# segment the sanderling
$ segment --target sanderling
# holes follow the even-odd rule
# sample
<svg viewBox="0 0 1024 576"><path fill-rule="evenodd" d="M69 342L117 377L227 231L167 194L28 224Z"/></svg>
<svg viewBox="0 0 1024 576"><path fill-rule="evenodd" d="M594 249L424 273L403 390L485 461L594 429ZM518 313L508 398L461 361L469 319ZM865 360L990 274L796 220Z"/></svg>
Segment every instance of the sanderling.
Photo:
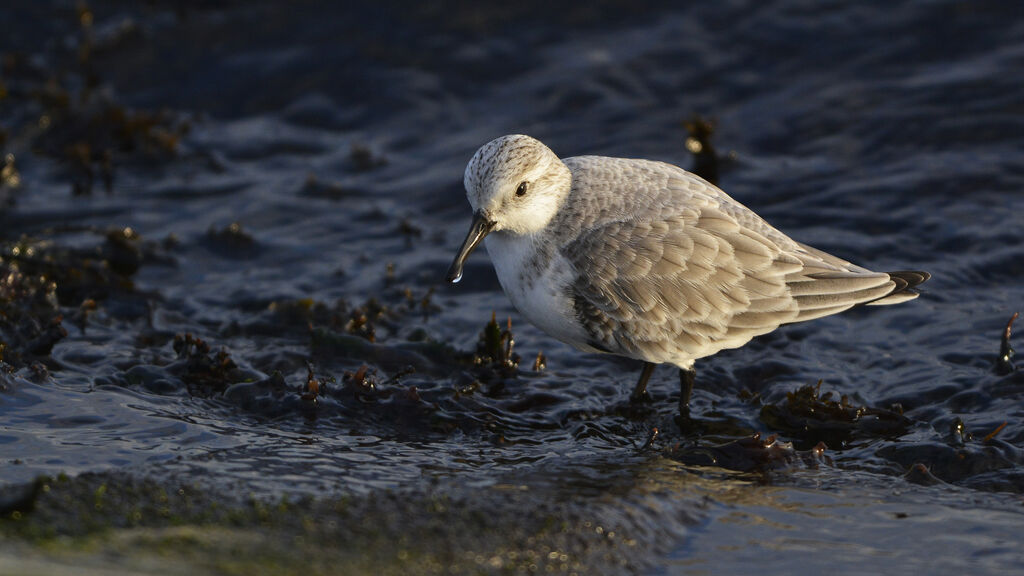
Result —
<svg viewBox="0 0 1024 576"><path fill-rule="evenodd" d="M459 282L466 257L484 239L503 290L522 315L545 332L584 351L610 353L641 360L645 363L631 399L643 398L654 365L668 362L681 368L680 413L686 418L694 379L694 360L741 345L782 325L838 313L860 304L883 305L905 302L919 295L913 288L931 276L923 271L873 272L789 238L706 180L673 165L656 161L590 156L560 159L540 141L525 135L506 135L483 145L465 168L464 183L473 212L471 229L447 273L448 281Z"/></svg>

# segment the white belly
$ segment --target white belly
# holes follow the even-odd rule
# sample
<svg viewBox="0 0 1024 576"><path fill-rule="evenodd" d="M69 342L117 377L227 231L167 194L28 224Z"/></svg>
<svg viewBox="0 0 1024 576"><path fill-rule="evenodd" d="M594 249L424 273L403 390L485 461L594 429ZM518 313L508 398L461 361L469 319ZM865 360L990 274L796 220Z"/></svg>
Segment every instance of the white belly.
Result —
<svg viewBox="0 0 1024 576"><path fill-rule="evenodd" d="M572 300L568 295L567 288L575 277L575 270L568 260L556 253L549 264L543 270L536 270L534 278L525 278L524 275L531 275L531 261L535 251L533 241L528 237L499 233L486 236L485 243L503 290L517 310L530 322L553 337L584 350L594 350L587 343L587 337L576 318Z"/></svg>

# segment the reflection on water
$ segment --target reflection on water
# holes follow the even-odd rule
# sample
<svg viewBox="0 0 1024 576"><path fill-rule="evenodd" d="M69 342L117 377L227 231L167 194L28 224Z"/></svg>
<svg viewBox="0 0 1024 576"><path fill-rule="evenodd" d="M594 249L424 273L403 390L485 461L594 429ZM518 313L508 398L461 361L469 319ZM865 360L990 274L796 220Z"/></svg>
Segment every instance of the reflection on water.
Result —
<svg viewBox="0 0 1024 576"><path fill-rule="evenodd" d="M752 564L764 565L779 573L822 572L856 566L858 570L886 572L895 564L906 569L935 570L945 574L963 571L994 573L1020 565L1022 556L1014 537L1020 522L1019 510L1007 509L1000 499L974 495L946 487L943 498L937 499L932 488L884 485L878 478L860 476L855 486L843 485L843 480L829 477L812 479L833 484L829 490L776 487L745 487L719 495L719 504L708 512L711 517L684 546L670 554L666 574L742 573Z"/></svg>

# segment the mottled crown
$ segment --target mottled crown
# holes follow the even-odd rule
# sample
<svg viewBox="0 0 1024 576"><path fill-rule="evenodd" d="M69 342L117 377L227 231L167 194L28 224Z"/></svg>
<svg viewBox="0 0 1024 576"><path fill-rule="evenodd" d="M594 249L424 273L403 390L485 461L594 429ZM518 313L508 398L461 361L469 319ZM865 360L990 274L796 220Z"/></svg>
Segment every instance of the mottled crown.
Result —
<svg viewBox="0 0 1024 576"><path fill-rule="evenodd" d="M467 166L464 176L464 183L469 201L475 210L493 208L493 204L502 196L511 193L520 182L526 181L533 182L546 179L552 171L558 173L567 172L559 159L549 148L539 141L527 135L514 134L497 138L482 146L474 155Z"/></svg>

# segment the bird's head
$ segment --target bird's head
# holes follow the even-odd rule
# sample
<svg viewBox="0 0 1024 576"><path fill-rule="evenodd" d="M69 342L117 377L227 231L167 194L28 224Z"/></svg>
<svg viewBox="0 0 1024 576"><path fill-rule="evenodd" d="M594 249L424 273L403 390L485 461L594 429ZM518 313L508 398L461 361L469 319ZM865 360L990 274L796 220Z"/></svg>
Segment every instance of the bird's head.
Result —
<svg viewBox="0 0 1024 576"><path fill-rule="evenodd" d="M526 135L506 135L491 141L480 148L467 165L464 177L467 198L473 210L473 220L469 233L448 272L447 279L453 283L461 279L463 265L466 258L488 233L497 232L519 235L528 235L544 229L561 207L571 188L571 173L562 161L540 141Z"/></svg>

